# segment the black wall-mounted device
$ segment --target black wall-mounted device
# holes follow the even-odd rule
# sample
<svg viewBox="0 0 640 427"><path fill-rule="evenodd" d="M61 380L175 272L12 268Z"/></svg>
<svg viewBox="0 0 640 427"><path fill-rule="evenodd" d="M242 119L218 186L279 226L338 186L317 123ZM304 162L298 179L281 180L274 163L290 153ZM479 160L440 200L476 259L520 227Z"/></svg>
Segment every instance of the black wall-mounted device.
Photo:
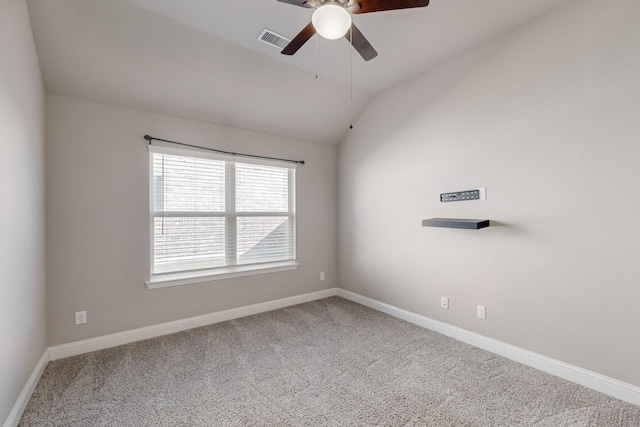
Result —
<svg viewBox="0 0 640 427"><path fill-rule="evenodd" d="M443 193L440 194L440 201L443 202L464 201L469 200L476 200L480 199L480 192L479 188L474 190L470 190L457 192Z"/></svg>

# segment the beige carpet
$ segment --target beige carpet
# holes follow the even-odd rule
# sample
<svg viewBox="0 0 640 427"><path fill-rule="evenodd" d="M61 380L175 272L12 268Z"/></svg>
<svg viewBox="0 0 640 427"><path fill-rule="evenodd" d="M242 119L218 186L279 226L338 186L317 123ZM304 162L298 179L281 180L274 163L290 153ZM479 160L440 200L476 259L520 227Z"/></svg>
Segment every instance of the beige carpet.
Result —
<svg viewBox="0 0 640 427"><path fill-rule="evenodd" d="M640 407L628 404L337 297L326 299L49 363L21 419L21 426L352 426L374 425L397 426L640 426Z"/></svg>

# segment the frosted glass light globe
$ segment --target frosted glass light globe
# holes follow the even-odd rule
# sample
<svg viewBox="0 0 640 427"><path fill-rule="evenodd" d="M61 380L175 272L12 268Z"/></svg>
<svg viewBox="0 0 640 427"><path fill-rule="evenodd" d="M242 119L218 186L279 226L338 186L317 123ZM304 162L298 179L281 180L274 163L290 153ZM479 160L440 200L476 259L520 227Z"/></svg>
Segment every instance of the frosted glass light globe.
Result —
<svg viewBox="0 0 640 427"><path fill-rule="evenodd" d="M352 23L351 17L348 11L341 6L333 4L327 4L329 5L324 5L315 10L312 16L312 23L318 34L327 39L333 40L341 38L346 34Z"/></svg>

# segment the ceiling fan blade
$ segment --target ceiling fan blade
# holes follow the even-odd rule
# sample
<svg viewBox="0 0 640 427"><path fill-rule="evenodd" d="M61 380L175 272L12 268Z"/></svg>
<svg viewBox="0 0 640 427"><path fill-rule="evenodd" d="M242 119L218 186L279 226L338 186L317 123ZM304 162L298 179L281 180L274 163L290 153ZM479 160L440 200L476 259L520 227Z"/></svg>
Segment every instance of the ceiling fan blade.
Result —
<svg viewBox="0 0 640 427"><path fill-rule="evenodd" d="M352 13L357 14L382 11L410 8L425 7L429 4L429 0L358 0L361 9L352 11Z"/></svg>
<svg viewBox="0 0 640 427"><path fill-rule="evenodd" d="M316 4L315 0L279 0L277 1L297 6L309 8L315 8Z"/></svg>
<svg viewBox="0 0 640 427"><path fill-rule="evenodd" d="M311 22L301 31L299 32L281 52L282 54L287 55L293 55L317 32Z"/></svg>
<svg viewBox="0 0 640 427"><path fill-rule="evenodd" d="M346 32L345 38L350 41L355 50L360 54L365 61L368 61L376 57L378 53L355 25L356 24L352 24L351 30ZM350 39L352 35L353 40Z"/></svg>

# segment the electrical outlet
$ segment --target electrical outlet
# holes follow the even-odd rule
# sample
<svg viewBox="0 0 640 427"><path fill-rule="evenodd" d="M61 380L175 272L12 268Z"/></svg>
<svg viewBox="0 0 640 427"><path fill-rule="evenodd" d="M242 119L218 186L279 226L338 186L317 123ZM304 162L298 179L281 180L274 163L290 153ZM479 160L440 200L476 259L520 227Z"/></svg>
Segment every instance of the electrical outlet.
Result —
<svg viewBox="0 0 640 427"><path fill-rule="evenodd" d="M487 197L486 190L487 192L486 187L476 189L479 191L479 199L481 200L485 200L487 199L486 195Z"/></svg>
<svg viewBox="0 0 640 427"><path fill-rule="evenodd" d="M78 325L87 323L87 315L85 310L81 311L75 312L75 324Z"/></svg>
<svg viewBox="0 0 640 427"><path fill-rule="evenodd" d="M449 306L449 301L448 297L442 296L440 305L442 309L448 310Z"/></svg>
<svg viewBox="0 0 640 427"><path fill-rule="evenodd" d="M325 272L321 272L320 275L320 280L323 281L325 280Z"/></svg>
<svg viewBox="0 0 640 427"><path fill-rule="evenodd" d="M486 307L481 305L477 305L477 317L482 319L486 319Z"/></svg>

